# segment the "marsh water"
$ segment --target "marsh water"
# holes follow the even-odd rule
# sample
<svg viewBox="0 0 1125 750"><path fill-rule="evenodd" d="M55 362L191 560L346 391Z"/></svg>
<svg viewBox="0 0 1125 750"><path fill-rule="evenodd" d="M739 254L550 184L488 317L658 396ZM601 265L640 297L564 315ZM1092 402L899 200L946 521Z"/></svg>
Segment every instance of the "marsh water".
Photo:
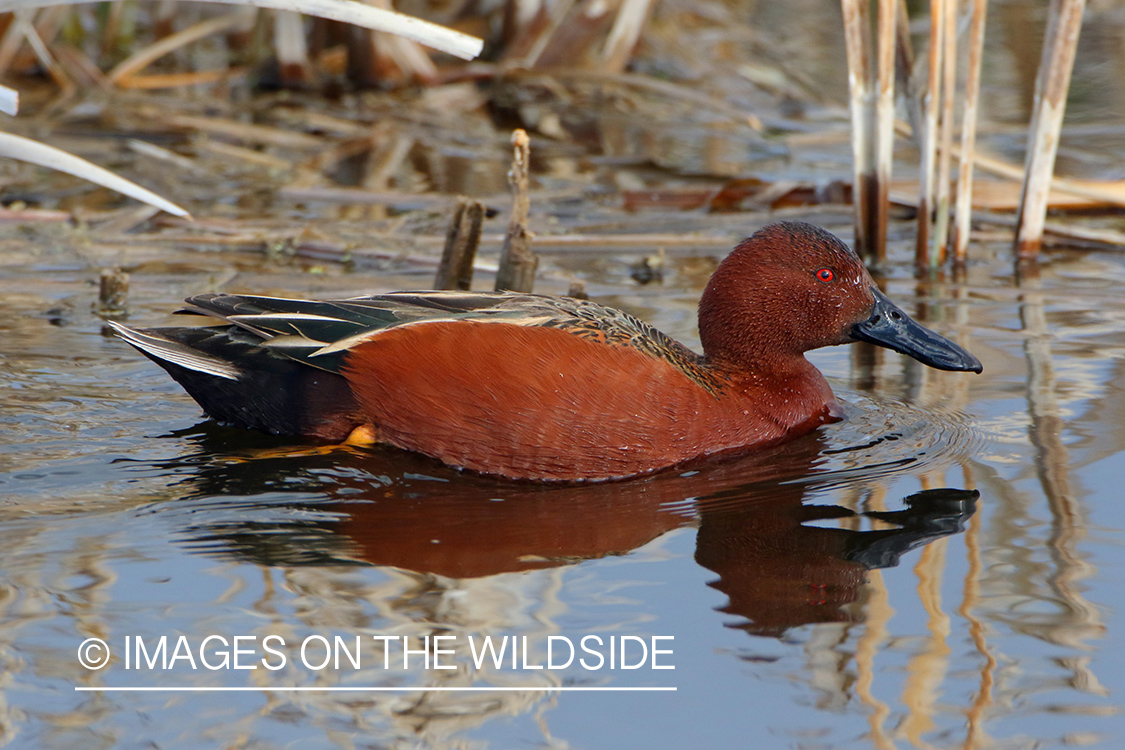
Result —
<svg viewBox="0 0 1125 750"><path fill-rule="evenodd" d="M847 406L847 419L777 448L622 482L556 487L490 481L393 449L336 447L215 426L161 370L110 334L97 310L99 269L116 266L130 272L129 324L166 326L184 295L215 290L332 298L430 286L437 243L447 215L257 195L253 184L278 175L211 161L200 144L162 140L225 179L220 185L137 162L128 167L190 205L204 229L187 238L182 225L35 222L3 226L0 249L0 745L9 747L672 748L980 748L1119 747L1125 742L1124 503L1125 441L1125 257L1112 248L1053 249L1017 274L1003 230L981 231L964 274L914 275L911 221L898 218L881 284L908 313L977 354L984 374L937 372L885 350L843 346L810 355ZM778 217L808 219L850 239L850 207L840 204L722 213L635 204L639 196L722 185L731 175L848 180L846 126L814 105L799 118L777 102L775 128L807 116L813 124L788 140L727 130L693 130L621 113L587 122L569 99L553 122L598 142L538 140L536 220L544 254L538 291L561 294L576 280L600 303L626 309L697 349L695 303L727 241ZM432 112L380 126L391 141L416 126L400 170L426 171L428 195L503 193L505 138L461 118L450 146ZM1082 177L1120 177L1125 150L1102 147L1120 133L1121 91L1089 85L1071 103L1078 127L1061 160ZM667 248L552 247L550 234L664 233ZM994 49L993 106L1019 101L1018 43ZM1079 59L1093 81L1112 63L1121 18L1109 15ZM22 173L7 185L51 184L43 208L71 207L73 189L42 173ZM985 140L999 153L1020 146L1008 121L995 110ZM260 109L273 124L302 116L289 100ZM477 288L487 288L495 247L487 247ZM261 150L276 162L299 161L281 147ZM76 124L65 134L71 147L89 145ZM1112 226L1119 218L1098 214L1085 222ZM843 57L835 40L820 55Z"/></svg>
<svg viewBox="0 0 1125 750"><path fill-rule="evenodd" d="M3 292L3 647L5 740L25 747L398 746L734 747L753 737L756 746L1056 746L1120 742L1122 531L1121 351L1125 351L1125 305L1116 291L1125 272L1118 255L1087 252L1052 256L1037 278L1016 283L1002 262L976 262L964 281L927 283L918 302L912 277L890 278L887 291L915 315L973 350L986 365L982 376L934 372L892 353L825 350L813 356L849 405L849 418L777 450L629 482L558 488L508 484L467 476L392 450L331 450L212 425L162 372L104 331L89 271L46 253L34 263L6 270ZM669 271L657 293L606 275L623 292L605 297L692 343L696 279ZM135 267L131 320L166 322L172 297L228 270L231 257L191 257L191 269ZM587 636L639 638L671 653L646 661L628 639L630 669L532 669L545 663L549 635L580 643ZM674 687L676 692L75 692L98 687ZM311 275L291 267L295 292L310 295L409 285L411 279ZM526 657L476 667L468 638L528 637ZM441 634L445 671L415 654L404 669L396 644L373 636L409 637L412 650ZM110 666L91 672L77 662L79 644L100 637L116 654ZM313 637L302 662L298 646L311 636L342 640L362 659L323 666L323 643ZM160 636L168 636L167 658L184 635L194 658L139 665L136 638L154 661ZM265 288L278 270L247 259L239 281ZM222 666L223 641L244 635L240 669ZM285 668L261 644L271 634L284 640ZM563 641L554 640L554 665L566 661Z"/></svg>

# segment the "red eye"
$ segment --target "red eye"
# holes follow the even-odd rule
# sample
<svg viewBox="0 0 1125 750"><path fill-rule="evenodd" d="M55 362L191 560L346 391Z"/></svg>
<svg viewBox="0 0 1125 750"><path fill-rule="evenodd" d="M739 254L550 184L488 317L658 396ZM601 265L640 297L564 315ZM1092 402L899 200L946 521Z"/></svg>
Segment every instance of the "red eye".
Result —
<svg viewBox="0 0 1125 750"><path fill-rule="evenodd" d="M825 283L833 282L835 276L834 272L828 268L821 268L815 274L818 280Z"/></svg>

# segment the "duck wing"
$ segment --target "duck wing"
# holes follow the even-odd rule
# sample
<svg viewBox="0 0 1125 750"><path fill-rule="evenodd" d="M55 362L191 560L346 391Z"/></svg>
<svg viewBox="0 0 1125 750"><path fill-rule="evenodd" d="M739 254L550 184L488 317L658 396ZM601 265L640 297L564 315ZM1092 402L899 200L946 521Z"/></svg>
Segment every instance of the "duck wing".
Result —
<svg viewBox="0 0 1125 750"><path fill-rule="evenodd" d="M622 311L585 300L505 292L428 291L424 292L397 292L333 301L302 300L246 295L208 294L189 297L182 312L205 315L220 319L258 337L258 345L315 368L338 373L345 360L345 354L358 345L394 328L425 323L488 322L527 327L558 328L579 337L613 346L632 348L669 362L697 379L703 377L703 358L650 325Z"/></svg>

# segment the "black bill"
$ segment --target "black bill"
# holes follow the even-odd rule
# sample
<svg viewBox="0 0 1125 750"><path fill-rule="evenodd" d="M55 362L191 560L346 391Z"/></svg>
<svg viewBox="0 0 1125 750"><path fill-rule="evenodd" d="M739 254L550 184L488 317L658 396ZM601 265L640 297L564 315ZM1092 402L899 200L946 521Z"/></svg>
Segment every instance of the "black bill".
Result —
<svg viewBox="0 0 1125 750"><path fill-rule="evenodd" d="M975 356L951 341L917 323L891 302L879 289L872 287L875 303L871 316L865 321L855 324L851 330L852 339L873 343L911 357L927 365L941 370L982 372L982 364Z"/></svg>

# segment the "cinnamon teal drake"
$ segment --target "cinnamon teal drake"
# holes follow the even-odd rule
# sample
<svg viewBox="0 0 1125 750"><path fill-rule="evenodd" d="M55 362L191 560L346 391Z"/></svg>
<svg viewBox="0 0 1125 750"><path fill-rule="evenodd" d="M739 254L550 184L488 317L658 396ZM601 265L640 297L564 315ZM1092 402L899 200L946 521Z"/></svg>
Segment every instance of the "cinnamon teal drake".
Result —
<svg viewBox="0 0 1125 750"><path fill-rule="evenodd" d="M183 311L217 318L219 326L141 329L110 323L120 336L166 370L214 419L235 426L323 440L382 443L425 454L452 466L507 478L552 481L599 480L640 475L708 455L766 445L801 435L841 415L826 378L803 356L809 350L861 340L887 347L937 369L982 372L981 361L958 345L914 322L878 289L856 254L830 233L805 223L783 222L767 226L738 245L715 271L698 304L702 356L629 314L588 301L528 294L443 291L399 292L335 301L298 300L246 295L207 294L190 297Z"/></svg>

